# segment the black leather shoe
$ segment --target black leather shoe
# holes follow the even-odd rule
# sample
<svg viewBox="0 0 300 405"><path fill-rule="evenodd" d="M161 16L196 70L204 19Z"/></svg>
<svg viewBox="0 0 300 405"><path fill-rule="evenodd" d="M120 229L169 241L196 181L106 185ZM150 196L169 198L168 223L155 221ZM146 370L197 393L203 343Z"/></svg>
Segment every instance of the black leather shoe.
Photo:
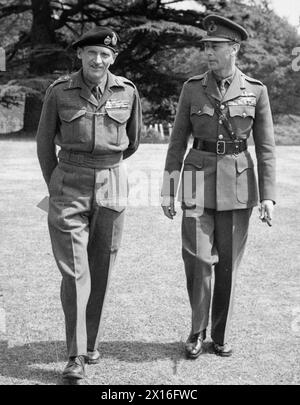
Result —
<svg viewBox="0 0 300 405"><path fill-rule="evenodd" d="M223 344L225 345L221 345L214 343L213 342L213 346L215 354L220 356L223 357L229 357L231 356L233 352L231 346L227 343Z"/></svg>
<svg viewBox="0 0 300 405"><path fill-rule="evenodd" d="M68 362L63 372L63 378L66 379L75 379L73 380L83 379L85 376L85 357L80 355L75 357L70 357Z"/></svg>
<svg viewBox="0 0 300 405"><path fill-rule="evenodd" d="M100 354L98 350L97 349L92 351L90 350L87 351L87 355L86 362L89 364L96 364L100 362Z"/></svg>
<svg viewBox="0 0 300 405"><path fill-rule="evenodd" d="M203 341L205 340L206 336L206 330L204 330L200 332L195 334L191 334L186 342L185 347L186 356L191 359L195 359L202 353L203 349Z"/></svg>

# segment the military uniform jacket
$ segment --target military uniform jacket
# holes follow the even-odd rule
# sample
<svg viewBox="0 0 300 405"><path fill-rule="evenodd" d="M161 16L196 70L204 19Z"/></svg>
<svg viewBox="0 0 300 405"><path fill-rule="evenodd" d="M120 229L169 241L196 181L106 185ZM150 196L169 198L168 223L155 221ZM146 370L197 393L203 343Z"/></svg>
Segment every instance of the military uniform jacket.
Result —
<svg viewBox="0 0 300 405"><path fill-rule="evenodd" d="M58 79L47 90L40 119L37 135L38 156L45 180L48 186L53 171L57 164L55 144L64 150L82 153L89 153L98 155L123 154L123 158L127 158L136 151L139 144L142 122L141 104L137 90L133 83L125 78L108 73L107 85L99 103L89 88L84 82L81 70L71 75Z"/></svg>
<svg viewBox="0 0 300 405"><path fill-rule="evenodd" d="M178 186L180 174L183 165L182 177L187 172L199 172L203 175L195 178L203 181L201 198L204 207L220 210L227 210L249 208L257 205L258 196L257 185L253 161L247 150L237 155L218 155L214 153L199 150L191 149L184 160L190 135L201 140L212 141L218 141L223 135L223 140L231 140L230 136L215 111L216 103L221 107L229 119L236 135L240 139L247 139L252 132L256 151L259 186L259 200L269 199L275 201L275 147L272 116L266 87L260 81L250 78L236 68L232 82L223 98L218 88L214 75L210 72L192 78L185 82L181 93L173 131L171 137L167 154L162 192L162 196L175 196ZM184 203L189 204L183 192L179 197Z"/></svg>

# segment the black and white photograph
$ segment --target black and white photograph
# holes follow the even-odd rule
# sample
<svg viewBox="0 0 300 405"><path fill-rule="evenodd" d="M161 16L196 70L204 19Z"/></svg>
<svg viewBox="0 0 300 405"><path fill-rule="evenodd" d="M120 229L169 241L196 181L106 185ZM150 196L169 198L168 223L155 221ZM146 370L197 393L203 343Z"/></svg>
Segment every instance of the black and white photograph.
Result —
<svg viewBox="0 0 300 405"><path fill-rule="evenodd" d="M300 382L300 188L300 1L291 0L0 0L0 386L75 385L96 386L97 399L135 401L149 399L201 400L206 386L297 386Z"/></svg>

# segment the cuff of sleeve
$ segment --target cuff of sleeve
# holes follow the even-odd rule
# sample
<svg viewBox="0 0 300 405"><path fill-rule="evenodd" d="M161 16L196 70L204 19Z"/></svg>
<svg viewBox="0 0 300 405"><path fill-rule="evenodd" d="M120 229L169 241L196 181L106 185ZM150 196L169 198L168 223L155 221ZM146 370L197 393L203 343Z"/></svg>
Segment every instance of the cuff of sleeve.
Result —
<svg viewBox="0 0 300 405"><path fill-rule="evenodd" d="M274 206L275 204L276 206L276 201L271 199L268 199L264 198L266 199L262 199L261 198L260 203L262 203L262 201L267 201L265 200L269 201L272 201Z"/></svg>

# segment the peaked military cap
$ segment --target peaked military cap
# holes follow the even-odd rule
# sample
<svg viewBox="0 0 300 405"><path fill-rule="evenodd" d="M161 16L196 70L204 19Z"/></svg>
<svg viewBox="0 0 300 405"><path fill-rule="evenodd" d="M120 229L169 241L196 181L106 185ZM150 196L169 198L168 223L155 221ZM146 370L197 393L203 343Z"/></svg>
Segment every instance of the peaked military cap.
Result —
<svg viewBox="0 0 300 405"><path fill-rule="evenodd" d="M103 46L108 48L116 52L117 48L116 48L118 40L118 36L114 31L109 28L105 27L95 27L84 34L76 41L72 44L73 48L91 45Z"/></svg>
<svg viewBox="0 0 300 405"><path fill-rule="evenodd" d="M227 42L231 41L240 42L248 38L248 32L240 25L224 17L217 15L211 14L204 18L203 23L204 27L207 32L207 36L201 39L201 42L207 42L209 41L214 42Z"/></svg>

